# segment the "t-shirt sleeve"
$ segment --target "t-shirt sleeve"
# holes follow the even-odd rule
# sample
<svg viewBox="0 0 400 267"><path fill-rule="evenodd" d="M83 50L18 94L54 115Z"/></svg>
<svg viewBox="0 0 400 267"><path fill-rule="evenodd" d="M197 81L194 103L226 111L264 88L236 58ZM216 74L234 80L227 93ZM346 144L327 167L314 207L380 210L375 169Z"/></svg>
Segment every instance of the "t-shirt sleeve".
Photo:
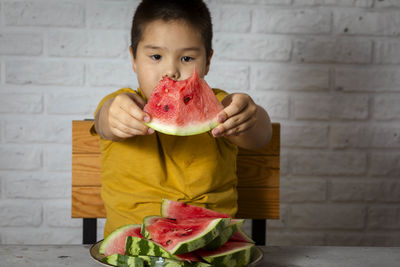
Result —
<svg viewBox="0 0 400 267"><path fill-rule="evenodd" d="M221 103L222 101L228 94L228 93L223 90L214 88L212 89L217 98Z"/></svg>
<svg viewBox="0 0 400 267"><path fill-rule="evenodd" d="M104 104L104 103L110 99L114 98L118 95L124 93L137 93L137 92L130 88L122 88L104 97L99 103L96 109L94 115L94 117L95 119L98 112ZM93 124L91 128L90 129L90 133L93 135L97 135L97 133Z"/></svg>

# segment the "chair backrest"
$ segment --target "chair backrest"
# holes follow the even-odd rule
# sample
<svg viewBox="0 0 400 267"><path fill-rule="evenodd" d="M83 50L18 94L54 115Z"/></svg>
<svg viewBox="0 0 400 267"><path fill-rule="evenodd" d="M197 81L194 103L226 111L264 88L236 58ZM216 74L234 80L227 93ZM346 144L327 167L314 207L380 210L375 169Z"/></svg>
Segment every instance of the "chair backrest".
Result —
<svg viewBox="0 0 400 267"><path fill-rule="evenodd" d="M238 187L238 209L237 218L266 219L279 219L279 188L280 166L280 124L273 122L273 136L271 142L265 147L256 151L240 149L237 159ZM74 218L105 218L106 215L104 205L100 195L101 187L101 156L100 151L99 138L91 135L89 129L93 125L93 121L80 120L72 122L72 201L71 216Z"/></svg>

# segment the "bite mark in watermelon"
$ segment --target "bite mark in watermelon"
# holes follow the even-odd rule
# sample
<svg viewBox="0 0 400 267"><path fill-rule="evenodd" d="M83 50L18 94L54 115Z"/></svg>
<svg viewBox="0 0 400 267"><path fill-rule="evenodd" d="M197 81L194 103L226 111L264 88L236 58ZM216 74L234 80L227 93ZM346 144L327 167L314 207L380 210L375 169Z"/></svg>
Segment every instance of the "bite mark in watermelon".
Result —
<svg viewBox="0 0 400 267"><path fill-rule="evenodd" d="M119 227L115 230L109 235L104 239L99 249L99 253L103 254L106 256L110 255L115 253L124 254L125 250L125 241L127 236L134 236L138 237L143 238L142 234L140 233L141 229L141 225L139 224L130 224Z"/></svg>
<svg viewBox="0 0 400 267"><path fill-rule="evenodd" d="M161 212L162 217L170 218L175 219L200 218L228 218L231 216L225 213L221 213L205 208L185 203L166 199L162 199Z"/></svg>
<svg viewBox="0 0 400 267"><path fill-rule="evenodd" d="M167 134L184 136L198 134L206 132L212 129L218 125L217 119L217 115L223 108L223 107L205 80L199 77L196 68L193 73L188 79L180 81L175 81L168 77L164 77L158 84L153 91L143 110L151 115L151 120L147 125L157 131Z"/></svg>
<svg viewBox="0 0 400 267"><path fill-rule="evenodd" d="M230 221L230 218L201 218L181 220L177 220L155 216L149 216L144 219L142 226L142 235L152 240L163 247L172 254L178 254L187 253L203 247L210 242L220 234Z"/></svg>

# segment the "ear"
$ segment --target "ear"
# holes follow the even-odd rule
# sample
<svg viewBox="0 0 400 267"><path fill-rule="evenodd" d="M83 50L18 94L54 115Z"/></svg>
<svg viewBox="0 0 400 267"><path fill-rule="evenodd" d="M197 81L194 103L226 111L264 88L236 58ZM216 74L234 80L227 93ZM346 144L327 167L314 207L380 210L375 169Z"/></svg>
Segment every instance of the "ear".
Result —
<svg viewBox="0 0 400 267"><path fill-rule="evenodd" d="M129 46L130 56L131 54L132 66L135 73L137 72L136 62L135 58L133 54L133 51L131 46Z"/></svg>
<svg viewBox="0 0 400 267"><path fill-rule="evenodd" d="M210 67L211 59L213 55L213 50L211 49L209 57L207 59L205 73L205 75L207 75L209 71Z"/></svg>

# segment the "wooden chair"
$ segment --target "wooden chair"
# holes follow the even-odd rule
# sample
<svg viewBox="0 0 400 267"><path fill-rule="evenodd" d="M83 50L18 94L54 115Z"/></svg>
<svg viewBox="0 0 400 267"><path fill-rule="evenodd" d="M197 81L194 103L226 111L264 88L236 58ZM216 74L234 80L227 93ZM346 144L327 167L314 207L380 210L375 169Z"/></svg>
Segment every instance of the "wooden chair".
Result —
<svg viewBox="0 0 400 267"><path fill-rule="evenodd" d="M257 245L265 245L266 227L266 219L279 219L279 203L280 151L280 124L273 122L273 136L271 141L265 148L255 151L240 149L237 159L237 171L239 180L238 187L238 212L236 218L252 219L252 237L255 241ZM96 242L97 226L97 218L106 218L106 213L100 194L101 188L101 175L100 171L101 161L101 157L99 143L99 138L91 135L89 130L94 121L84 120L86 121L72 121L72 195L71 200L72 204L71 213L72 218L83 218L83 244L91 244Z"/></svg>

